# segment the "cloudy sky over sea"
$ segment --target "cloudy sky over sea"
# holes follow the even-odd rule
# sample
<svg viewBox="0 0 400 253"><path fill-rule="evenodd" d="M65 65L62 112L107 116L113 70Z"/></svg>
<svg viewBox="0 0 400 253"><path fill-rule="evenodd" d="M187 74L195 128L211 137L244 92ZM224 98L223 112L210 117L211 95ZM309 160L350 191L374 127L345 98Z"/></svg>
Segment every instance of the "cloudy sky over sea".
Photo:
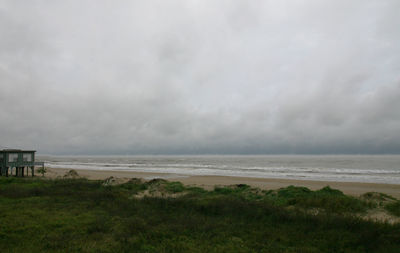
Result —
<svg viewBox="0 0 400 253"><path fill-rule="evenodd" d="M400 153L400 0L308 0L278 1L198 0L94 1L82 0L72 1L0 0L0 147L33 148L44 154L200 154L341 153Z"/></svg>

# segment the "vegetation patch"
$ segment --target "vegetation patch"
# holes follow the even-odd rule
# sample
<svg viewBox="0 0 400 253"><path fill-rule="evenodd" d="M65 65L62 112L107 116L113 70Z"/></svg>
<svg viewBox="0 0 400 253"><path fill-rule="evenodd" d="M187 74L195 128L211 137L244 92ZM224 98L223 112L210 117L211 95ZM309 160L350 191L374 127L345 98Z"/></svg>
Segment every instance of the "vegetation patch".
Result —
<svg viewBox="0 0 400 253"><path fill-rule="evenodd" d="M165 189L166 191L171 193L175 193L182 192L186 189L185 188L181 182L168 182L167 184L166 182Z"/></svg>
<svg viewBox="0 0 400 253"><path fill-rule="evenodd" d="M75 179L80 177L76 170L69 170L64 176L64 178Z"/></svg>
<svg viewBox="0 0 400 253"><path fill-rule="evenodd" d="M316 191L313 191L304 187L288 186L290 187L283 188L276 191L266 191L266 199L267 199L280 206L295 206L305 208L317 208L332 213L346 213L365 212L369 208L375 207L374 205L368 201L343 194L340 190L333 189L328 186Z"/></svg>
<svg viewBox="0 0 400 253"><path fill-rule="evenodd" d="M391 203L390 203L385 206L386 211L387 210L392 214L396 216L400 217L400 201L396 201Z"/></svg>
<svg viewBox="0 0 400 253"><path fill-rule="evenodd" d="M217 187L210 192L198 187L188 187L176 182L170 182L160 179L145 182L139 179L134 179L122 184L112 185L104 185L104 181L92 181L81 178L71 179L44 180L40 178L0 178L0 252L254 252L400 252L400 224L392 224L367 221L353 214L374 208L366 199L347 196L337 190L327 187L317 191L312 191L306 188L292 186L274 191L264 191L245 185ZM393 210L398 210L398 202L391 202ZM145 192L149 193L140 198L131 196L139 196ZM324 211L312 213L316 209Z"/></svg>

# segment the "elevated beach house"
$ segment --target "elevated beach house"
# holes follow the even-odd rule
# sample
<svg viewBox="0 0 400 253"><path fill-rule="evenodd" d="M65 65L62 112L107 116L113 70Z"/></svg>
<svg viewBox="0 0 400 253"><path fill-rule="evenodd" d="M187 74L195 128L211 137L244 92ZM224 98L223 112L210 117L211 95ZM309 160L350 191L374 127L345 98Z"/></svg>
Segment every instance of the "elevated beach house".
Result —
<svg viewBox="0 0 400 253"><path fill-rule="evenodd" d="M31 171L31 175L34 176L34 170L35 166L40 166L44 167L44 162L35 162L35 152L37 151L31 150L7 149L4 149L0 151L0 176L8 176L13 174L16 176L20 176L24 178L26 169L26 175L30 174L29 173L29 168Z"/></svg>

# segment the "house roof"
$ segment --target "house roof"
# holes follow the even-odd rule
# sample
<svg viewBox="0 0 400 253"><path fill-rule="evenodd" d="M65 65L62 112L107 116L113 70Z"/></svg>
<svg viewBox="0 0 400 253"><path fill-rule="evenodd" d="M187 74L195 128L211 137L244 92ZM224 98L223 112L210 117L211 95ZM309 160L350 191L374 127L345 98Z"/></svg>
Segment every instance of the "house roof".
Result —
<svg viewBox="0 0 400 253"><path fill-rule="evenodd" d="M0 150L1 153L5 153L16 152L30 152L28 153L37 152L34 150L29 150L13 149L2 149L4 150Z"/></svg>

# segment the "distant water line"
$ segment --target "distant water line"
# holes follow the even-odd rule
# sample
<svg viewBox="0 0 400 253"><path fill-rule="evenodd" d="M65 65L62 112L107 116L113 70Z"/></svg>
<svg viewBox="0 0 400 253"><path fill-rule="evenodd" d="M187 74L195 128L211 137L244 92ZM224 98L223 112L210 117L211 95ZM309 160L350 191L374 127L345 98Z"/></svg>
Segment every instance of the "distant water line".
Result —
<svg viewBox="0 0 400 253"><path fill-rule="evenodd" d="M38 156L39 160L44 161L47 167L54 168L86 169L91 170L124 171L161 173L168 173L180 176L207 175L243 177L271 178L295 179L325 181L385 183L390 184L400 184L400 155L280 155L246 156L241 156Z"/></svg>

